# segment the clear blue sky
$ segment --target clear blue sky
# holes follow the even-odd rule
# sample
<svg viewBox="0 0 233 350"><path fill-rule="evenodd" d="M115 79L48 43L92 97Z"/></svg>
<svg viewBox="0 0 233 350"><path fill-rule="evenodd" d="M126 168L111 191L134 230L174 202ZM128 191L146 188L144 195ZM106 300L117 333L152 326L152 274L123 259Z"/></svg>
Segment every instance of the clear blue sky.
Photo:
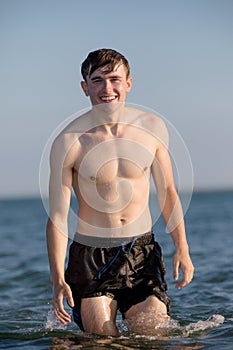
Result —
<svg viewBox="0 0 233 350"><path fill-rule="evenodd" d="M157 111L172 123L182 136L189 150L193 165L195 189L233 188L233 163L232 159L233 143L233 0L120 0L116 1L50 0L0 0L0 94L1 98L0 111L1 125L0 154L1 168L0 197L39 194L39 165L44 146L53 131L61 122L72 114L90 105L80 88L80 64L89 52L100 47L109 47L121 51L130 62L134 84L132 91L128 97L128 102L142 105Z"/></svg>

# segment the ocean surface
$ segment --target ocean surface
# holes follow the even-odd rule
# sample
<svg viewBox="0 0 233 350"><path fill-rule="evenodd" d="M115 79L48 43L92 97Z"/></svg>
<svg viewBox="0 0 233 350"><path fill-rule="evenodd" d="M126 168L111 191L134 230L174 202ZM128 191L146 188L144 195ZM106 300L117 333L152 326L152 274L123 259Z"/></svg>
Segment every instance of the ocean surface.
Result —
<svg viewBox="0 0 233 350"><path fill-rule="evenodd" d="M152 336L129 335L120 315L118 315L117 324L122 334L119 338L89 335L80 331L74 323L66 327L59 325L54 319L51 309L52 288L50 284L47 254L45 240L45 228L47 216L40 199L0 200L0 274L1 278L0 287L1 296L0 307L1 312L0 329L0 349L57 350L66 349L212 349L220 350L225 349L233 349L233 192L216 192L194 193L190 205L185 217L187 233L192 259L195 266L195 276L193 282L182 290L176 290L172 277L172 258L174 249L171 237L165 232L164 223L160 219L155 228L156 238L162 247L167 270L168 293L171 299L171 321L167 328L166 335L156 334Z"/></svg>

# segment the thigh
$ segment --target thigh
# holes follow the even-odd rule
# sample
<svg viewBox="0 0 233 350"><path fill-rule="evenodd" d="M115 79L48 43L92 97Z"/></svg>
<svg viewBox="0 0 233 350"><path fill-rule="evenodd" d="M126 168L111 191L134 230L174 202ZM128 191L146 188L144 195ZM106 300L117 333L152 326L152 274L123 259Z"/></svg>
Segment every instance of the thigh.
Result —
<svg viewBox="0 0 233 350"><path fill-rule="evenodd" d="M97 296L99 297L83 298L81 301L81 316L83 325L86 332L98 334L110 335L114 336L118 335L116 324L117 302L109 297L103 296Z"/></svg>
<svg viewBox="0 0 233 350"><path fill-rule="evenodd" d="M167 314L167 306L155 296L151 295L146 298L147 299L137 304L132 306L125 314L125 318L129 318L134 317L141 313L152 313L153 311L153 314L158 316L158 318L161 314L163 317L168 315Z"/></svg>

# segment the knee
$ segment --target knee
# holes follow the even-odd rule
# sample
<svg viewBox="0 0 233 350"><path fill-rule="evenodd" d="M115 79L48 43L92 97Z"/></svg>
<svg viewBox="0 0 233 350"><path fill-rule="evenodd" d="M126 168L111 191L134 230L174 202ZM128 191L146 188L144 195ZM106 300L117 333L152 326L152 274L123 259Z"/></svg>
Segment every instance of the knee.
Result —
<svg viewBox="0 0 233 350"><path fill-rule="evenodd" d="M167 327L169 323L170 319L170 317L166 314L156 314L156 313L152 311L153 312L141 312L136 315L126 319L125 322L128 329L129 333L141 335L156 336L160 335L165 332L166 334Z"/></svg>

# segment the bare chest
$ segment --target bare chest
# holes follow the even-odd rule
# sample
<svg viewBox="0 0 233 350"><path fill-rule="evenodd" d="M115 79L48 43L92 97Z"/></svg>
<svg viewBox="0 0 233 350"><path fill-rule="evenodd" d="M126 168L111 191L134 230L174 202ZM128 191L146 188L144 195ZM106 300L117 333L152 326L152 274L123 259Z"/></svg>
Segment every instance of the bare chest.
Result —
<svg viewBox="0 0 233 350"><path fill-rule="evenodd" d="M94 182L100 185L114 182L117 178L134 179L138 179L145 176L148 172L153 161L154 155L154 146L150 143L145 142L145 140L135 139L137 140L127 137L122 138L104 139L93 138L83 145L81 155L77 160L76 165L78 176L87 181Z"/></svg>

